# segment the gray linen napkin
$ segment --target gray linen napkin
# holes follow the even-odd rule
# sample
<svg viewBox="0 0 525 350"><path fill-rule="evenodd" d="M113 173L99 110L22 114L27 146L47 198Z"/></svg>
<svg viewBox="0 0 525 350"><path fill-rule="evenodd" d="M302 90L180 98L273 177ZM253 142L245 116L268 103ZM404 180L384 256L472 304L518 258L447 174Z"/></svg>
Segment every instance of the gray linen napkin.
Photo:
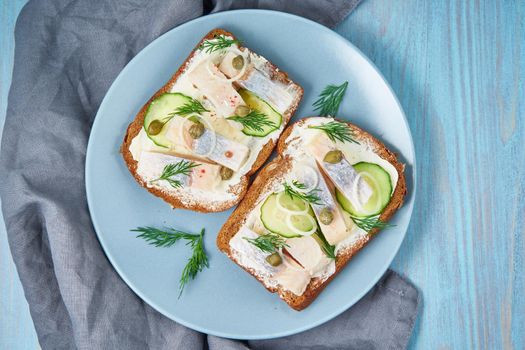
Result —
<svg viewBox="0 0 525 350"><path fill-rule="evenodd" d="M217 1L209 2L174 0L81 1L77 0L41 0L29 2L18 17L15 34L16 49L13 81L10 91L0 159L1 196L10 246L29 305L41 346L45 349L201 349L314 349L329 348L354 349L405 348L411 333L418 306L418 291L394 272L388 272L373 290L350 310L326 324L302 334L274 340L242 342L207 336L177 324L158 313L137 297L119 277L104 255L92 227L86 201L84 182L84 163L89 131L97 110L109 86L127 62L147 44L166 31L206 12L245 7L271 8L295 13L311 18L329 26L334 26L356 6L358 1L322 1L312 0L280 1Z"/></svg>

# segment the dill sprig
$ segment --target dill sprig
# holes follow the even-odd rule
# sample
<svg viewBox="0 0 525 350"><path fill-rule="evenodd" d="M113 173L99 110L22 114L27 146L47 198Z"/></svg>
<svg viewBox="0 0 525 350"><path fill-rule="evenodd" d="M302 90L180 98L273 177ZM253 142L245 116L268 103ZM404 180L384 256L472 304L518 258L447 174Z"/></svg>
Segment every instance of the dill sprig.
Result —
<svg viewBox="0 0 525 350"><path fill-rule="evenodd" d="M314 189L308 192L302 192L298 191L294 188L288 183L284 182L283 184L285 193L289 195L291 198L295 197L303 200L309 203L318 205L321 204L321 198L315 193L319 192L319 189ZM306 189L306 185L296 180L293 180L292 183L295 187L301 190Z"/></svg>
<svg viewBox="0 0 525 350"><path fill-rule="evenodd" d="M185 116L193 113L200 114L209 111L197 100L192 98L187 102L173 111L168 114L168 118L170 119L177 115Z"/></svg>
<svg viewBox="0 0 525 350"><path fill-rule="evenodd" d="M232 120L241 123L246 129L251 129L257 132L263 132L265 126L272 128L277 128L277 126L274 122L270 120L266 114L256 111L251 111L250 113L243 117L235 115L227 118L228 120Z"/></svg>
<svg viewBox="0 0 525 350"><path fill-rule="evenodd" d="M227 38L223 35L219 35L214 38L215 39L205 40L199 47L200 50L205 50L206 53L210 53L227 48L234 44L238 44L242 43L239 40L235 39L231 39Z"/></svg>
<svg viewBox="0 0 525 350"><path fill-rule="evenodd" d="M279 249L284 247L288 247L285 240L281 237L275 234L268 233L268 234L261 235L254 239L252 238L244 237L244 239L258 248L262 251L268 253L274 253Z"/></svg>
<svg viewBox="0 0 525 350"><path fill-rule="evenodd" d="M335 142L337 141L344 142L350 142L358 144L360 143L354 139L353 131L350 129L349 125L343 122L336 121L332 121L327 123L315 126L308 126L312 129L316 129L324 131L331 141Z"/></svg>
<svg viewBox="0 0 525 350"><path fill-rule="evenodd" d="M321 247L327 256L332 259L336 259L335 249L335 245L330 245L322 233L323 232L317 231L316 236L317 234L317 236L321 242Z"/></svg>
<svg viewBox="0 0 525 350"><path fill-rule="evenodd" d="M363 230L367 232L369 232L374 229L381 229L394 226L394 225L384 222L380 220L379 215L375 216L365 217L364 218L356 217L352 216L352 219L357 226Z"/></svg>
<svg viewBox="0 0 525 350"><path fill-rule="evenodd" d="M177 115L185 116L196 113L196 114L200 114L205 112L209 112L209 110L205 109L203 105L196 99L190 98L190 100L181 106L169 113L161 120L163 124L168 123L171 119Z"/></svg>
<svg viewBox="0 0 525 350"><path fill-rule="evenodd" d="M146 227L141 227L131 230L133 232L139 232L138 238L142 238L148 243L157 247L170 247L180 240L185 240L187 246L190 246L192 250L192 255L183 270L179 284L179 299L184 289L184 288L189 281L195 279L196 275L206 267L209 267L208 259L204 249L203 238L205 232L204 227L199 234L193 234L170 228L160 229L148 226Z"/></svg>
<svg viewBox="0 0 525 350"><path fill-rule="evenodd" d="M163 180L168 182L173 188L178 188L182 187L182 183L178 179L174 179L171 177L178 175L183 174L181 175L189 176L191 169L200 165L200 164L190 161L185 160L181 160L180 162L167 164L164 168L161 175L156 179L155 179L150 182L155 182Z"/></svg>
<svg viewBox="0 0 525 350"><path fill-rule="evenodd" d="M148 226L144 227L139 227L130 231L137 232L141 233L136 238L143 238L147 242L152 245L156 247L169 247L171 246L181 239L190 240L194 239L197 235L188 233L178 230L171 228L160 229L153 227Z"/></svg>
<svg viewBox="0 0 525 350"><path fill-rule="evenodd" d="M187 264L183 270L179 283L179 299L185 287L190 280L194 280L197 274L202 271L205 267L209 267L208 258L204 249L203 238L205 232L204 227L196 238L190 240L185 244L190 246L192 250L192 254L189 259Z"/></svg>
<svg viewBox="0 0 525 350"><path fill-rule="evenodd" d="M344 82L341 86L333 85L327 85L321 93L318 100L314 102L313 106L315 111L320 110L319 114L322 116L336 116L341 102L343 98L347 88L349 82Z"/></svg>
<svg viewBox="0 0 525 350"><path fill-rule="evenodd" d="M336 258L335 249L335 245L331 245L326 242L324 242L322 248L323 250L328 257L335 260Z"/></svg>

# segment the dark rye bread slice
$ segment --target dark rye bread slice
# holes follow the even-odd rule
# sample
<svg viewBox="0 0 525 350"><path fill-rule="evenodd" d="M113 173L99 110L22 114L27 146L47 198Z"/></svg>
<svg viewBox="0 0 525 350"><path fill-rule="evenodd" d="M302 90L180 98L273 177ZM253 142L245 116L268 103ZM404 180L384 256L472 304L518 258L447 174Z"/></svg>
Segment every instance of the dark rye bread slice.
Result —
<svg viewBox="0 0 525 350"><path fill-rule="evenodd" d="M133 139L137 136L142 128L146 112L148 107L151 102L162 94L170 91L180 75L185 72L190 61L204 41L212 39L220 35L230 36L236 38L233 34L223 29L213 29L205 36L201 40L195 47L188 57L167 83L156 92L144 105L130 124L127 129L120 151L129 170L137 182L155 196L160 197L174 208L182 208L200 212L219 212L230 208L239 202L244 196L248 188L249 182L249 176L258 170L265 162L271 154L276 142L271 140L263 146L251 168L247 173L242 176L239 183L234 186L230 186L229 191L235 195L234 199L227 201L218 201L211 197L208 201L193 201L183 200L172 193L156 188L146 186L145 182L137 173L138 162L134 160L129 148ZM290 107L283 114L283 124L286 125L297 109L303 94L303 88L292 81L287 74L269 61L266 66L269 70L271 79L286 84L293 84L296 95ZM241 50L245 50L243 46L239 46Z"/></svg>
<svg viewBox="0 0 525 350"><path fill-rule="evenodd" d="M305 118L288 127L283 133L277 145L278 156L261 170L244 198L221 229L217 238L217 247L237 264L264 284L261 278L254 273L254 271L241 265L232 254L229 243L242 226L250 213L257 205L263 199L268 195L272 187L272 183L282 182L291 165L291 159L287 156L283 156L289 142L288 137L295 126L301 125L309 118ZM288 291L279 286L275 288L264 286L272 293L277 292L282 299L292 308L299 311L309 306L318 295L343 268L357 252L361 250L375 235L379 230L375 229L352 245L339 252L336 259L336 272L323 282L318 278L312 279L303 294L299 296ZM404 198L407 192L404 174L404 164L400 163L395 154L386 148L384 144L367 132L353 124L348 123L354 132L355 138L359 141L367 141L374 152L394 166L398 174L398 181L389 203L380 216L381 221L388 221L395 212L402 206Z"/></svg>

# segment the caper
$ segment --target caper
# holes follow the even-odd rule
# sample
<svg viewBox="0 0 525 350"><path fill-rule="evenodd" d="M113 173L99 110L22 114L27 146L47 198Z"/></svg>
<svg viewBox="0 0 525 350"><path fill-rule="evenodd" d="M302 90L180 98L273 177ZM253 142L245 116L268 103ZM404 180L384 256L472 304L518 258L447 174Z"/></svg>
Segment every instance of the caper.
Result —
<svg viewBox="0 0 525 350"><path fill-rule="evenodd" d="M334 150L327 152L323 160L325 162L333 164L339 163L343 159L343 155L341 151L339 150Z"/></svg>
<svg viewBox="0 0 525 350"><path fill-rule="evenodd" d="M244 64L244 59L242 55L238 55L232 59L232 65L236 70L240 70L243 68Z"/></svg>
<svg viewBox="0 0 525 350"><path fill-rule="evenodd" d="M220 171L220 175L222 180L229 180L233 175L233 170L229 168L222 166L221 165Z"/></svg>
<svg viewBox="0 0 525 350"><path fill-rule="evenodd" d="M197 123L193 123L189 129L189 133L190 135L193 139L197 139L201 137L204 132L204 126L202 123L198 122Z"/></svg>
<svg viewBox="0 0 525 350"><path fill-rule="evenodd" d="M319 213L319 221L324 224L327 225L329 225L333 220L333 215L332 211L328 208L324 207Z"/></svg>
<svg viewBox="0 0 525 350"><path fill-rule="evenodd" d="M239 116L243 117L249 114L251 110L250 109L249 107L242 105L240 105L236 107L235 112L236 115Z"/></svg>
<svg viewBox="0 0 525 350"><path fill-rule="evenodd" d="M154 120L149 124L148 129L147 131L149 135L158 135L161 131L165 123L157 119L155 120Z"/></svg>
<svg viewBox="0 0 525 350"><path fill-rule="evenodd" d="M265 258L265 259L270 265L275 267L280 265L282 262L281 256L276 252L273 253Z"/></svg>

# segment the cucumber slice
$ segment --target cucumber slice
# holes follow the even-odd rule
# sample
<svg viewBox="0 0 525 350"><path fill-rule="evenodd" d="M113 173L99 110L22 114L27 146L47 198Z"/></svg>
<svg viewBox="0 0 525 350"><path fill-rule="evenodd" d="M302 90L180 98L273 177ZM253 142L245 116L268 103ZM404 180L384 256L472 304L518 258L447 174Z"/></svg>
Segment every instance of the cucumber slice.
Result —
<svg viewBox="0 0 525 350"><path fill-rule="evenodd" d="M296 214L306 213L309 208L309 204L302 199L292 196L288 195L283 192L277 193L277 204L278 208L284 211L288 211L289 213Z"/></svg>
<svg viewBox="0 0 525 350"><path fill-rule="evenodd" d="M357 210L347 198L340 192L336 190L336 196L339 203L345 211L356 217L366 217L380 214L390 201L392 192L392 186L390 176L383 168L376 164L364 162L361 162L353 165L354 169L360 174L373 190L372 196L370 198L367 203Z"/></svg>
<svg viewBox="0 0 525 350"><path fill-rule="evenodd" d="M301 235L295 233L287 226L287 216L290 214L280 209L277 204L277 199L278 193L270 194L261 207L261 212L260 217L262 222L266 229L270 230L272 232L287 238L300 237ZM310 218L315 218L311 208L307 213L294 215L291 215L290 220L293 226L300 231L307 232L313 229L313 225L316 225L315 220L311 220Z"/></svg>
<svg viewBox="0 0 525 350"><path fill-rule="evenodd" d="M166 137L167 129L165 126L171 118L169 114L178 108L191 101L191 98L180 93L164 93L150 103L146 112L143 125L147 135L158 146L169 148L171 145L171 141ZM150 124L155 121L161 121L162 129L157 134L153 135L149 133Z"/></svg>
<svg viewBox="0 0 525 350"><path fill-rule="evenodd" d="M287 224L290 229L295 233L303 235L309 235L313 233L317 228L317 224L315 220L311 215L305 213L303 214L291 214L287 219Z"/></svg>
<svg viewBox="0 0 525 350"><path fill-rule="evenodd" d="M257 131L250 128L244 127L242 132L247 135L258 137L263 137L276 130L281 126L282 120L282 115L276 111L266 102L250 91L245 89L240 89L238 92L250 109L265 114L269 120L275 124L275 127L266 125L262 126L262 130Z"/></svg>

